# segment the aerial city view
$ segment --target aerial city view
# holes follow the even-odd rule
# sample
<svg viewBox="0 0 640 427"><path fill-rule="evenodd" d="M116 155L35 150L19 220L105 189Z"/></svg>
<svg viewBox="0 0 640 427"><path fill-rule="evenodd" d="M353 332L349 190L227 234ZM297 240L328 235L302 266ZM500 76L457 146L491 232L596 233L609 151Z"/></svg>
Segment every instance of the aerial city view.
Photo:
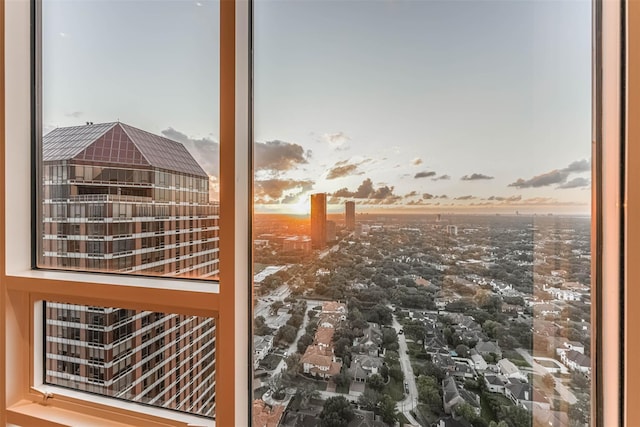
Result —
<svg viewBox="0 0 640 427"><path fill-rule="evenodd" d="M589 217L544 215L446 215L358 214L352 202L346 202L344 215L326 216L323 206L313 200L325 201L325 194L313 194L311 205L311 220L273 215L256 215L255 243L254 406L255 425L391 425L398 421L412 425L475 426L581 426L588 423L590 386L590 222ZM311 227L311 236L320 235L313 227L322 228L327 239L317 240L303 233Z"/></svg>

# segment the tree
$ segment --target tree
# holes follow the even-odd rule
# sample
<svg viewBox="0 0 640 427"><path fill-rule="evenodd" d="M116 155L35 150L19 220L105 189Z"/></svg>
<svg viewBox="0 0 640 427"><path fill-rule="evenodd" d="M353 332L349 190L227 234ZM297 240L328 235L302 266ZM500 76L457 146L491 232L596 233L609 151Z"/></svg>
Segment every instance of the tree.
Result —
<svg viewBox="0 0 640 427"><path fill-rule="evenodd" d="M332 378L335 384L340 387L344 387L348 386L351 380L351 376L346 372L342 372L333 376Z"/></svg>
<svg viewBox="0 0 640 427"><path fill-rule="evenodd" d="M313 337L306 333L300 337L297 343L297 347L299 354L303 354L308 346L313 343Z"/></svg>
<svg viewBox="0 0 640 427"><path fill-rule="evenodd" d="M320 414L320 425L324 427L342 427L347 425L355 416L353 409L347 399L342 396L337 396L335 397L330 397L325 401L322 412Z"/></svg>
<svg viewBox="0 0 640 427"><path fill-rule="evenodd" d="M276 300L270 306L270 311L272 315L276 315L279 309L283 307L283 305L284 305L282 301Z"/></svg>
<svg viewBox="0 0 640 427"><path fill-rule="evenodd" d="M296 394L300 397L300 407L304 409L308 407L309 401L313 399L320 399L320 394L313 384L308 383L304 383L298 386Z"/></svg>
<svg viewBox="0 0 640 427"><path fill-rule="evenodd" d="M469 347L463 344L457 345L455 350L458 355L458 356L467 358L469 354Z"/></svg>
<svg viewBox="0 0 640 427"><path fill-rule="evenodd" d="M379 411L383 421L389 425L393 425L398 419L398 412L396 408L396 403L389 395L385 394L382 398L379 403Z"/></svg>
<svg viewBox="0 0 640 427"><path fill-rule="evenodd" d="M380 392L384 389L385 383L384 379L378 374L371 374L367 379L367 384L368 382L370 388L378 392Z"/></svg>
<svg viewBox="0 0 640 427"><path fill-rule="evenodd" d="M278 329L275 338L276 341L283 341L290 344L294 341L297 335L297 329L290 325L285 325Z"/></svg>
<svg viewBox="0 0 640 427"><path fill-rule="evenodd" d="M429 406L433 412L441 407L441 399L439 391L439 387L436 378L431 376L419 375L416 386L417 385L419 400Z"/></svg>
<svg viewBox="0 0 640 427"><path fill-rule="evenodd" d="M294 353L286 357L285 362L287 367L286 369L287 373L291 374L294 376L297 374L300 368L300 362L301 358L300 354Z"/></svg>
<svg viewBox="0 0 640 427"><path fill-rule="evenodd" d="M375 390L370 387L366 388L364 392L358 399L358 404L366 410L372 411L376 410L380 401L381 397L380 393Z"/></svg>
<svg viewBox="0 0 640 427"><path fill-rule="evenodd" d="M272 376L268 381L268 386L272 396L275 399L281 400L285 397L285 393L286 387L283 380L282 374L278 373Z"/></svg>
<svg viewBox="0 0 640 427"><path fill-rule="evenodd" d="M399 366L393 366L389 371L389 376L395 380L397 382L402 382L404 379L404 374L402 370Z"/></svg>

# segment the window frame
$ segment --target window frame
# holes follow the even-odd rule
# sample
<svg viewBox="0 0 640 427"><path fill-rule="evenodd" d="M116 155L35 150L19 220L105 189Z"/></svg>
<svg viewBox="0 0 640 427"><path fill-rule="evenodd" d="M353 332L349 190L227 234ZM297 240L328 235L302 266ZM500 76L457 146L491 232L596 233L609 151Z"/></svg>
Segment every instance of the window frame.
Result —
<svg viewBox="0 0 640 427"><path fill-rule="evenodd" d="M102 416L102 424L121 425L187 425L182 421L166 417L165 409L149 414L120 402L91 404L80 395L47 397L33 385L36 373L35 355L42 331L37 314L38 302L49 299L93 305L105 305L217 317L217 338L226 345L217 346L216 388L216 418L220 425L248 425L250 411L251 303L249 291L250 276L251 196L251 55L250 0L221 0L221 67L220 74L221 136L221 243L220 282L241 284L220 288L219 294L194 282L186 288L170 280L94 274L32 270L31 239L25 239L33 230L28 213L32 205L29 149L11 142L31 140L30 70L31 65L29 0L0 1L0 96L4 101L0 106L0 169L5 177L0 186L0 361L0 424L73 425ZM594 49L602 60L594 65L594 99L593 254L601 260L593 266L594 319L598 333L594 335L594 393L592 409L592 425L640 425L640 405L633 405L633 387L640 379L640 367L632 363L634 355L640 348L636 331L640 326L640 310L632 310L640 304L640 287L631 285L640 280L640 264L632 262L640 257L640 185L631 185L640 181L640 149L630 143L640 135L640 121L634 120L640 107L640 2L594 0ZM221 376L222 371L235 374Z"/></svg>
<svg viewBox="0 0 640 427"><path fill-rule="evenodd" d="M100 425L241 425L249 423L249 341L238 337L249 336L250 310L249 287L251 272L249 267L250 235L249 184L250 168L248 122L249 9L247 1L220 0L220 109L221 183L221 195L220 222L221 226L220 285L211 282L64 271L35 270L30 236L35 228L27 212L33 212L32 185L31 162L32 114L39 114L31 96L35 55L31 40L32 2L28 0L0 2L0 96L4 101L0 107L0 169L8 178L0 188L0 311L3 327L0 333L0 424L47 425L82 425L100 418ZM165 409L91 395L78 391L42 384L43 334L42 302L47 300L97 306L107 306L211 317L216 319L216 340L225 344L216 346L216 421Z"/></svg>

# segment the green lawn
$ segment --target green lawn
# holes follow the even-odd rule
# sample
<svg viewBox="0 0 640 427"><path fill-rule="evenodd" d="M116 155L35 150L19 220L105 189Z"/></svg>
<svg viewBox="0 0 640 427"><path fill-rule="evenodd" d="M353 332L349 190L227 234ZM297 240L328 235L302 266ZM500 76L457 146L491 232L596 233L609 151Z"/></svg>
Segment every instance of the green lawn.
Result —
<svg viewBox="0 0 640 427"><path fill-rule="evenodd" d="M391 378L390 378L388 383L383 391L384 394L388 394L390 397L396 401L400 401L404 399L404 386L403 382L398 382Z"/></svg>
<svg viewBox="0 0 640 427"><path fill-rule="evenodd" d="M426 423L426 425L431 425L437 422L441 415L435 413L431 411L428 405L423 404L419 404L417 408L413 411L416 415L417 420L420 422Z"/></svg>

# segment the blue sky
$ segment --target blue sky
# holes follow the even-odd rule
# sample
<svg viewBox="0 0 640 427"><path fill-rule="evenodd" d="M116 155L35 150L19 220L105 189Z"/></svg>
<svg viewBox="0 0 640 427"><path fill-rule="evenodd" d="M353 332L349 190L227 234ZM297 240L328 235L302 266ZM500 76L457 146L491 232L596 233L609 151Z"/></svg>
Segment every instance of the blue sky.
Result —
<svg viewBox="0 0 640 427"><path fill-rule="evenodd" d="M384 1L256 0L255 5L255 82L256 194L260 211L301 213L308 210L308 194L320 191L332 194L330 210L340 210L343 200L355 199L360 210L411 209L589 213L591 18L589 1L398 0ZM46 128L118 120L183 142L212 175L217 174L218 108L218 3L206 1L44 1L44 121Z"/></svg>

